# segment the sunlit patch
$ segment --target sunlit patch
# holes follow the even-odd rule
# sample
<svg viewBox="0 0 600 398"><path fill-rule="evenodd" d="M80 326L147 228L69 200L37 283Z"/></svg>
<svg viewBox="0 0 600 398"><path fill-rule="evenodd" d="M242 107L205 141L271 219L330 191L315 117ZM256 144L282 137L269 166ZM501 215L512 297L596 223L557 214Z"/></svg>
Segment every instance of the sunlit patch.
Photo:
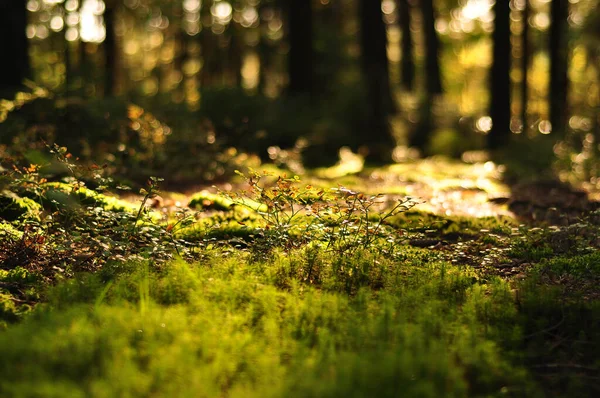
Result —
<svg viewBox="0 0 600 398"><path fill-rule="evenodd" d="M40 10L40 2L36 0L29 0L27 3L27 10L31 12L36 12Z"/></svg>
<svg viewBox="0 0 600 398"><path fill-rule="evenodd" d="M550 134L552 131L552 126L549 120L543 120L539 123L538 127L538 131L542 134Z"/></svg>
<svg viewBox="0 0 600 398"><path fill-rule="evenodd" d="M49 31L45 25L40 24L40 25L37 26L35 30L36 37L40 39L44 39L48 37L49 35Z"/></svg>
<svg viewBox="0 0 600 398"><path fill-rule="evenodd" d="M248 53L244 58L241 72L243 81L242 82L243 87L247 89L253 89L258 86L260 77L259 73L260 67L260 57L255 53Z"/></svg>
<svg viewBox="0 0 600 398"><path fill-rule="evenodd" d="M53 16L50 22L50 27L53 31L58 32L62 30L64 26L64 21L62 17L60 16Z"/></svg>
<svg viewBox="0 0 600 398"><path fill-rule="evenodd" d="M80 32L81 40L85 42L93 42L100 43L106 38L106 30L102 16L105 9L105 3L101 0L84 0L81 7L80 14Z"/></svg>
<svg viewBox="0 0 600 398"><path fill-rule="evenodd" d="M494 3L490 0L469 0L461 10L461 16L463 20L469 20L482 19L489 18L489 14L491 13L491 8Z"/></svg>
<svg viewBox="0 0 600 398"><path fill-rule="evenodd" d="M183 2L183 6L184 10L191 13L196 12L198 12L201 8L201 1L199 0L184 0Z"/></svg>
<svg viewBox="0 0 600 398"><path fill-rule="evenodd" d="M364 158L361 156L352 152L352 150L346 147L344 147L339 150L339 161L334 166L315 170L315 175L316 175L322 178L336 178L360 172L364 166Z"/></svg>
<svg viewBox="0 0 600 398"><path fill-rule="evenodd" d="M491 117L489 116L484 116L479 118L476 122L475 126L478 132L487 133L491 130L493 126L493 122Z"/></svg>
<svg viewBox="0 0 600 398"><path fill-rule="evenodd" d="M31 24L27 26L26 31L26 35L28 39L32 39L32 38L36 37L36 26Z"/></svg>
<svg viewBox="0 0 600 398"><path fill-rule="evenodd" d="M77 0L67 0L65 3L65 10L69 12L73 12L76 11L79 5L79 1Z"/></svg>
<svg viewBox="0 0 600 398"><path fill-rule="evenodd" d="M75 12L70 12L66 17L65 21L66 23L69 27L73 27L77 25L78 24L80 20L79 15L79 13Z"/></svg>
<svg viewBox="0 0 600 398"><path fill-rule="evenodd" d="M220 24L227 24L231 21L233 8L232 8L231 4L225 1L219 1L214 4L211 8L211 14L216 22Z"/></svg>
<svg viewBox="0 0 600 398"><path fill-rule="evenodd" d="M544 12L538 12L533 18L533 24L537 29L542 30L546 30L549 28L550 24L550 17L548 13Z"/></svg>
<svg viewBox="0 0 600 398"><path fill-rule="evenodd" d="M382 3L381 8L382 12L386 15L389 15L393 13L396 9L396 5L395 1L391 0L383 0Z"/></svg>
<svg viewBox="0 0 600 398"><path fill-rule="evenodd" d="M250 27L257 23L259 19L259 16L257 11L255 7L250 6L246 6L242 12L241 26L246 27Z"/></svg>
<svg viewBox="0 0 600 398"><path fill-rule="evenodd" d="M79 39L79 33L78 29L74 27L71 27L67 29L65 33L65 38L66 40L71 42L75 41Z"/></svg>

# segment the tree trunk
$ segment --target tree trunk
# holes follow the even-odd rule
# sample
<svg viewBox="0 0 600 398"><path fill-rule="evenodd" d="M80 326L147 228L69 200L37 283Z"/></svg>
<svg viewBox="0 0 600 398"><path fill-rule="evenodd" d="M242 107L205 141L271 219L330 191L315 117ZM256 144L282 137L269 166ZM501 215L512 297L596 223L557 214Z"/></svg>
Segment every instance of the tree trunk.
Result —
<svg viewBox="0 0 600 398"><path fill-rule="evenodd" d="M369 148L368 160L379 162L390 160L393 149L395 145L395 141L391 135L387 117L393 110L393 103L390 89L387 50L387 38L386 31L382 16L380 0L361 0L360 4L362 67L363 79L367 93L368 123L366 134L362 140Z"/></svg>
<svg viewBox="0 0 600 398"><path fill-rule="evenodd" d="M553 0L551 4L551 25L549 35L550 69L550 87L549 91L550 119L552 130L562 136L564 136L567 125L568 109L568 103L567 99L568 91L568 33L568 0Z"/></svg>
<svg viewBox="0 0 600 398"><path fill-rule="evenodd" d="M215 42L215 38L210 28L207 24L211 19L210 9L213 3L211 0L202 1L202 7L200 11L200 21L203 26L198 36L201 50L202 66L198 75L198 79L200 88L202 90L212 84L214 79L213 70L214 69L213 64L218 61L216 59Z"/></svg>
<svg viewBox="0 0 600 398"><path fill-rule="evenodd" d="M411 7L408 0L397 0L397 4L399 15L399 25L402 37L401 40L401 55L401 83L403 87L409 91L414 91L415 68L412 35L410 24L411 14Z"/></svg>
<svg viewBox="0 0 600 398"><path fill-rule="evenodd" d="M20 87L24 79L28 78L30 73L30 68L28 52L28 41L26 35L27 15L26 0L0 1L0 53L3 59L0 63L0 92L10 92Z"/></svg>
<svg viewBox="0 0 600 398"><path fill-rule="evenodd" d="M231 29L230 34L231 35L228 48L228 60L229 78L235 87L242 87L242 83L243 79L242 74L242 67L244 51L243 41L241 36L243 33L237 26L233 25L228 29Z"/></svg>
<svg viewBox="0 0 600 398"><path fill-rule="evenodd" d="M433 4L433 0L421 0L425 39L426 63L425 67L426 71L426 92L431 95L441 94L442 92L441 75L439 63L439 39L435 27L435 10Z"/></svg>
<svg viewBox="0 0 600 398"><path fill-rule="evenodd" d="M104 14L104 19L106 31L105 39L103 43L105 59L104 92L104 97L111 97L115 95L117 90L117 65L118 59L115 29L115 10L116 6L109 3L108 1Z"/></svg>
<svg viewBox="0 0 600 398"><path fill-rule="evenodd" d="M289 82L288 90L290 94L313 94L313 46L312 13L311 0L295 0L290 2L288 7L289 31L289 40L290 48L288 60Z"/></svg>
<svg viewBox="0 0 600 398"><path fill-rule="evenodd" d="M505 1L497 1L493 7L495 16L494 22L495 24L492 36L493 42L493 59L489 78L490 80L490 108L489 112L492 119L492 128L488 134L487 139L487 144L489 149L497 149L504 146L509 142L510 136L510 120L511 116L510 101L510 61L511 55L510 32L510 11L509 0Z"/></svg>
<svg viewBox="0 0 600 398"><path fill-rule="evenodd" d="M529 26L530 8L529 1L525 0L524 7L522 15L523 25L521 41L522 41L522 60L521 69L522 73L521 94L521 111L522 133L526 133L528 126L527 114L528 102L528 94L529 88L528 79L528 75L530 60Z"/></svg>

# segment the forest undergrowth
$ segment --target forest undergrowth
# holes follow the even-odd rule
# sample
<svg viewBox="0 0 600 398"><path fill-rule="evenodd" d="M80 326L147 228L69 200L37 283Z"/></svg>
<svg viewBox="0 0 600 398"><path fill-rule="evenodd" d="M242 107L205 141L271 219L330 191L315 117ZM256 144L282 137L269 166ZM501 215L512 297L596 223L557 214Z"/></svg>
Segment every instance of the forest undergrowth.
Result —
<svg viewBox="0 0 600 398"><path fill-rule="evenodd" d="M492 166L448 163L443 167L422 161L327 178L326 171L308 171L301 177L273 167L256 171L246 168L218 189L201 190L192 196L158 191L162 180L153 177L132 201L125 186L114 181L101 165L79 166L66 149L54 145L52 167L60 166L67 178L49 182L48 165L3 163L0 192L0 395L13 397L212 396L336 397L393 396L597 396L600 392L600 280L600 213L589 204L562 209L519 200L506 201L498 178L481 179L482 171L494 172ZM520 214L542 214L527 220L513 216L519 206L530 206ZM427 185L432 193L426 200L410 197ZM469 211L467 206L452 206L451 202L484 206L486 212ZM424 167L444 175L425 175Z"/></svg>

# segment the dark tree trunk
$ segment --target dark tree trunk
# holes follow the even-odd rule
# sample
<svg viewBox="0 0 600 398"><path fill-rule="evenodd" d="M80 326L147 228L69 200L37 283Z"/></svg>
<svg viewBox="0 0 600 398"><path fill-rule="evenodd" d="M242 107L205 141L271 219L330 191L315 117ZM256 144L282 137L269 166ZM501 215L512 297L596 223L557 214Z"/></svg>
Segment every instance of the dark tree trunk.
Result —
<svg viewBox="0 0 600 398"><path fill-rule="evenodd" d="M409 146L418 148L422 153L427 154L427 145L435 126L434 116L432 111L435 97L443 92L441 80L441 74L439 60L439 53L440 45L438 36L435 27L435 9L432 0L421 0L421 9L423 20L423 24L425 47L425 92L420 105L419 120L409 140Z"/></svg>
<svg viewBox="0 0 600 398"><path fill-rule="evenodd" d="M387 52L387 35L382 16L380 0L360 0L360 6L362 66L363 78L367 92L368 122L367 130L362 140L369 148L368 160L379 162L388 161L395 145L395 141L391 135L390 127L386 118L394 109L390 88Z"/></svg>
<svg viewBox="0 0 600 398"><path fill-rule="evenodd" d="M178 89L183 92L184 83L185 78L184 67L189 57L188 52L188 41L190 37L186 31L184 24L185 11L184 13L182 2L179 2L176 11L178 21L177 30L175 37L177 44L177 52L174 58L174 67L181 75L182 79Z"/></svg>
<svg viewBox="0 0 600 398"><path fill-rule="evenodd" d="M425 68L426 70L426 90L428 94L433 95L442 93L441 75L439 61L439 39L435 27L435 10L433 4L433 0L421 0L425 40L426 62Z"/></svg>
<svg viewBox="0 0 600 398"><path fill-rule="evenodd" d="M30 68L28 50L28 43L26 35L27 15L26 0L6 0L0 2L0 53L2 56L2 62L0 62L0 92L9 92L19 88L25 78L29 78Z"/></svg>
<svg viewBox="0 0 600 398"><path fill-rule="evenodd" d="M230 79L235 87L242 87L242 67L244 51L242 37L241 39L242 32L236 26L230 26L231 31L231 35L228 50L228 62Z"/></svg>
<svg viewBox="0 0 600 398"><path fill-rule="evenodd" d="M104 95L107 97L111 97L116 94L117 86L117 65L118 59L116 38L115 29L115 6L108 2L104 14L104 19L106 30L106 35L103 43L105 60L104 91Z"/></svg>
<svg viewBox="0 0 600 398"><path fill-rule="evenodd" d="M415 67L413 49L412 33L410 25L411 15L411 7L408 0L397 0L397 4L399 15L399 25L402 36L400 46L401 44L401 83L403 87L409 91L413 91L414 87L415 71Z"/></svg>
<svg viewBox="0 0 600 398"><path fill-rule="evenodd" d="M200 13L200 20L202 25L203 25L198 37L200 44L202 61L202 67L198 75L198 79L200 88L203 89L213 83L214 78L213 70L215 69L213 65L218 62L215 49L215 38L208 25L211 20L210 10L213 2L210 0L202 1L202 7Z"/></svg>
<svg viewBox="0 0 600 398"><path fill-rule="evenodd" d="M529 1L525 0L522 18L523 22L522 37L522 60L521 69L522 73L521 96L521 110L522 132L527 133L528 123L527 116L529 84L528 83L528 75L530 60L529 26L530 8Z"/></svg>
<svg viewBox="0 0 600 398"><path fill-rule="evenodd" d="M290 48L288 60L289 82L288 90L290 94L309 94L313 93L313 46L312 13L311 0L295 0L290 2L288 6L289 34L289 40Z"/></svg>
<svg viewBox="0 0 600 398"><path fill-rule="evenodd" d="M429 142L431 134L435 127L433 119L433 96L427 93L424 94L419 105L419 112L418 121L409 137L409 146L416 148L424 155L429 155L427 145Z"/></svg>
<svg viewBox="0 0 600 398"><path fill-rule="evenodd" d="M493 8L495 16L494 23L494 31L492 35L493 43L493 59L489 78L490 80L490 108L489 112L493 123L492 128L488 134L487 139L487 144L489 149L497 149L504 146L509 142L510 136L510 120L511 116L510 101L510 61L511 55L510 32L510 11L509 0L496 2Z"/></svg>
<svg viewBox="0 0 600 398"><path fill-rule="evenodd" d="M563 136L567 127L568 107L567 95L568 95L568 30L568 0L553 0L551 4L551 25L549 35L550 69L550 87L549 91L550 113L550 120L553 131Z"/></svg>

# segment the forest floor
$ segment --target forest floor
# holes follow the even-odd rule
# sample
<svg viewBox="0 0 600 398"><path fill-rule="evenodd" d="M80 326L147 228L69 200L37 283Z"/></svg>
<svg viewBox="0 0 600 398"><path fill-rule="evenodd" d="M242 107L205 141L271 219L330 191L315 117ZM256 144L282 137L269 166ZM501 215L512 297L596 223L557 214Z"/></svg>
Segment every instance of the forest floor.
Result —
<svg viewBox="0 0 600 398"><path fill-rule="evenodd" d="M76 181L60 185L42 181L34 170L15 179L3 194L0 227L0 343L0 396L183 396L359 397L364 396L598 396L600 389L600 213L596 193L579 191L555 182L504 184L501 167L491 162L475 164L429 159L370 170L350 159L331 168L309 171L297 178L270 165L213 186L188 188L179 192L158 192L154 181L141 194L114 198L83 188Z"/></svg>

